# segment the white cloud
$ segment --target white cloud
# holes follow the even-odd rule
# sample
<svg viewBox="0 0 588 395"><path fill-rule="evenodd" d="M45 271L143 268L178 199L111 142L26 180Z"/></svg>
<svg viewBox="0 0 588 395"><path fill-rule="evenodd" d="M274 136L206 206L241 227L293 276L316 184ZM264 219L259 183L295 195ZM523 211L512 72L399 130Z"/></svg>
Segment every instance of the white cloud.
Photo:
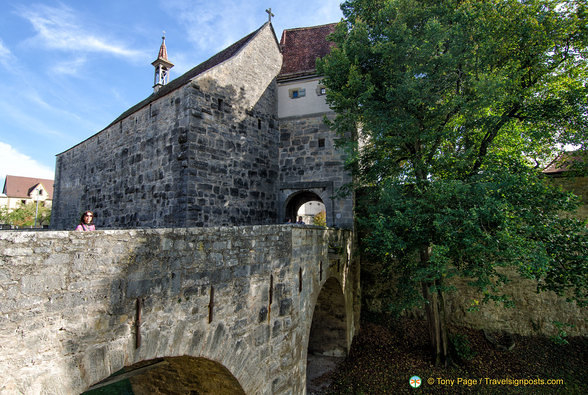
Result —
<svg viewBox="0 0 588 395"><path fill-rule="evenodd" d="M11 51L6 47L1 39L0 40L0 57L5 58L3 57L11 56Z"/></svg>
<svg viewBox="0 0 588 395"><path fill-rule="evenodd" d="M0 142L0 182L3 183L5 179L6 175L13 175L17 176L39 178L54 179L54 169L41 164L30 157L18 151L10 145L2 142Z"/></svg>
<svg viewBox="0 0 588 395"><path fill-rule="evenodd" d="M52 72L59 75L78 75L82 66L86 64L86 58L82 56L79 56L73 59L60 62L52 67Z"/></svg>
<svg viewBox="0 0 588 395"><path fill-rule="evenodd" d="M12 68L11 66L14 61L14 56L8 47L6 47L1 38L0 41L0 64L4 66L6 69L11 70Z"/></svg>
<svg viewBox="0 0 588 395"><path fill-rule="evenodd" d="M164 0L162 7L173 17L177 17L179 22L187 32L188 38L201 50L216 52L226 47L257 28L263 23L263 8L258 15L251 11L256 8L256 2L248 0L218 0L214 2L206 2L206 4L196 4L191 0Z"/></svg>
<svg viewBox="0 0 588 395"><path fill-rule="evenodd" d="M19 14L30 22L37 33L37 35L29 41L48 49L59 50L69 52L93 52L104 53L134 60L142 60L148 55L144 52L132 49L121 43L117 43L113 38L87 31L80 25L81 17L75 14L73 10L63 5L59 7L52 7L44 5L39 5L33 8L21 8Z"/></svg>
<svg viewBox="0 0 588 395"><path fill-rule="evenodd" d="M27 108L23 109L7 102L0 102L0 113L5 114L2 116L11 118L14 125L19 125L24 129L35 133L39 135L48 136L52 136L62 138L66 137L63 132L48 127L46 121L42 120L36 115L31 115ZM32 99L36 99L35 103L40 104L45 103L46 106L51 109L52 107L44 102L42 99L34 95L34 92L29 92L33 95L29 96ZM58 108L54 111L60 111Z"/></svg>

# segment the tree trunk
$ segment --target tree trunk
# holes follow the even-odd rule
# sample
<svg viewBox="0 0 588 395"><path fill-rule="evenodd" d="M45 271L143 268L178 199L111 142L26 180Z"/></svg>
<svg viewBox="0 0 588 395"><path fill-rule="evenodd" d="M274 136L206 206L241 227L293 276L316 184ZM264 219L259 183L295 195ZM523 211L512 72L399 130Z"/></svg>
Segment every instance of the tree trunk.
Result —
<svg viewBox="0 0 588 395"><path fill-rule="evenodd" d="M449 362L449 348L445 314L445 303L442 291L438 288L441 285L439 280L433 280L435 281L422 283L422 291L425 302L425 309L433 360L436 367L442 365L447 367ZM421 253L421 259L427 259L423 263L428 261L429 252L428 248Z"/></svg>

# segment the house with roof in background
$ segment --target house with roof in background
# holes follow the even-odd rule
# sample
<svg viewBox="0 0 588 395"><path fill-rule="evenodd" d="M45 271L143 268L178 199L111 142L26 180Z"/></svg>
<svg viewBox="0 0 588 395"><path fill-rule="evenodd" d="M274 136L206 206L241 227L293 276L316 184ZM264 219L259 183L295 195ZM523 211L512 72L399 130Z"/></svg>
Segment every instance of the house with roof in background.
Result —
<svg viewBox="0 0 588 395"><path fill-rule="evenodd" d="M576 213L576 217L584 220L588 219L588 177L586 174L586 167L587 163L585 157L585 153L583 154L579 151L568 151L562 153L555 158L543 171L544 176L548 178L552 183L561 187L565 190L573 193L581 199L581 204Z"/></svg>
<svg viewBox="0 0 588 395"><path fill-rule="evenodd" d="M7 175L5 181L0 200L0 207L5 208L11 211L29 203L38 203L44 207L51 207L53 198L53 192L54 180Z"/></svg>
<svg viewBox="0 0 588 395"><path fill-rule="evenodd" d="M145 99L121 114L104 129L56 157L55 197L51 225L52 229L73 229L83 210L93 210L98 228L176 227L281 224L286 218L295 219L300 212L309 213L302 207L308 203L325 208L327 226L353 227L353 197L336 197L338 189L351 182L351 175L345 169L345 154L335 147L336 134L325 125L324 118L335 117L325 100L325 89L315 68L315 61L329 52L333 44L327 39L337 24L290 29L284 30L279 41L270 20L256 30L177 78L168 82L172 66L164 37L156 59L152 64L155 69L153 92Z"/></svg>

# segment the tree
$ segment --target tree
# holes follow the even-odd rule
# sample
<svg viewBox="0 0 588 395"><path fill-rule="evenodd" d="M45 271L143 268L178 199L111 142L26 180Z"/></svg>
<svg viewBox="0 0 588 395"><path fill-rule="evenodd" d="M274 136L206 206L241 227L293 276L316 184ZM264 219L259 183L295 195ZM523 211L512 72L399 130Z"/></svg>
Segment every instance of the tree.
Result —
<svg viewBox="0 0 588 395"><path fill-rule="evenodd" d="M37 220L37 225L43 227L41 226L49 225L51 220L51 215L52 211L51 207L48 207L44 205L38 207Z"/></svg>
<svg viewBox="0 0 588 395"><path fill-rule="evenodd" d="M8 223L21 227L27 227L35 225L35 212L37 216L36 222L39 227L50 223L51 213L51 207L46 207L41 203L40 203L37 210L37 202L30 202L24 205L21 205L17 208L9 212L4 216Z"/></svg>
<svg viewBox="0 0 588 395"><path fill-rule="evenodd" d="M7 207L0 207L0 223L3 224L8 222L8 215L9 211Z"/></svg>
<svg viewBox="0 0 588 395"><path fill-rule="evenodd" d="M509 279L502 267L513 267L525 276L538 280L539 289L551 289L586 304L588 253L585 225L560 213L576 209L579 199L548 184L539 172L564 144L573 144L585 158L588 129L587 5L582 1L516 0L347 0L341 6L344 18L331 37L337 46L316 65L327 89L327 101L337 115L330 125L340 133L340 142L347 150L356 188L370 188L370 204L358 205L358 223L369 232L364 241L367 252L382 259L401 276L406 295L419 295L425 309L435 363L447 363L449 352L443 299L449 276L467 276L483 295L483 300L510 302L498 287Z"/></svg>

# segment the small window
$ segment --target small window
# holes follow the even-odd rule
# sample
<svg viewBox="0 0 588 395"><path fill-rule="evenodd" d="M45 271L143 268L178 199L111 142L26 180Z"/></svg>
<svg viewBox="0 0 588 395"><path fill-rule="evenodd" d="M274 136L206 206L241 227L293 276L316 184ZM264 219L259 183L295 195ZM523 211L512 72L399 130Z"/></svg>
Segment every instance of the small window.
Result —
<svg viewBox="0 0 588 395"><path fill-rule="evenodd" d="M223 107L223 100L219 98L218 101L218 110L221 111L222 111Z"/></svg>
<svg viewBox="0 0 588 395"><path fill-rule="evenodd" d="M295 99L296 98L304 97L305 95L305 89L301 88L294 88L289 90L289 94L291 98Z"/></svg>
<svg viewBox="0 0 588 395"><path fill-rule="evenodd" d="M321 148L325 146L325 140L324 138L320 138L318 141L318 147Z"/></svg>
<svg viewBox="0 0 588 395"><path fill-rule="evenodd" d="M262 123L261 119L258 119L258 129L261 129L262 125Z"/></svg>
<svg viewBox="0 0 588 395"><path fill-rule="evenodd" d="M326 95L326 87L322 86L319 85L316 90L317 95L319 96Z"/></svg>
<svg viewBox="0 0 588 395"><path fill-rule="evenodd" d="M39 189L38 191L38 195L41 196L43 195L43 190Z"/></svg>

